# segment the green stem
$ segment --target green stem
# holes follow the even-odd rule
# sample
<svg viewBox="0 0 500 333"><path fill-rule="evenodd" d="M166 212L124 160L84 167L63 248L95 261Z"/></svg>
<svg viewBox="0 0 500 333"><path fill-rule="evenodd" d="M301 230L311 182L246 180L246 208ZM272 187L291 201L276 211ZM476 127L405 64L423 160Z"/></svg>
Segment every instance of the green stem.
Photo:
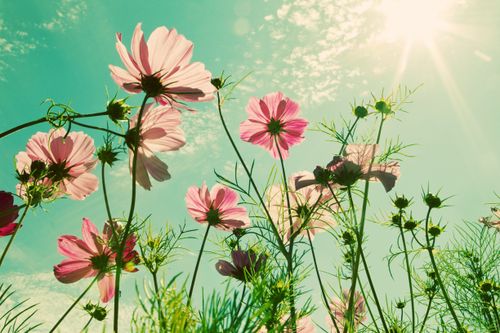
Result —
<svg viewBox="0 0 500 333"><path fill-rule="evenodd" d="M365 304L368 311L370 317L375 327L375 329L378 333L379 332L379 328L376 321L368 301L368 299L363 287L363 286L359 277L358 278L358 282L360 289L362 295L365 301Z"/></svg>
<svg viewBox="0 0 500 333"><path fill-rule="evenodd" d="M293 250L294 240L291 236L289 240L288 259L288 274L290 281L290 303L291 311L292 329L294 333L298 332L296 323L297 319L296 317L295 300L294 294L293 275ZM290 234L293 235L293 224L289 192L285 169L284 162L280 148L278 144L277 137L274 137L275 143L277 148L280 161L281 168L287 203L287 207L289 220Z"/></svg>
<svg viewBox="0 0 500 333"><path fill-rule="evenodd" d="M158 312L158 319L160 327L160 330L165 329L167 329L163 327L164 323L163 314L162 310L160 294L157 276L157 272L155 271L151 272L151 273L153 277L153 280L155 292L157 298Z"/></svg>
<svg viewBox="0 0 500 333"><path fill-rule="evenodd" d="M498 312L497 307L495 300L495 296L496 295L492 294L492 304L493 312L495 316L496 322L495 326L500 330L500 320Z"/></svg>
<svg viewBox="0 0 500 333"><path fill-rule="evenodd" d="M86 332L86 328L87 330L89 326L93 319L93 318L91 315L90 318L82 329L81 332Z"/></svg>
<svg viewBox="0 0 500 333"><path fill-rule="evenodd" d="M66 311L62 316L56 323L49 332L50 333L54 332L56 328L60 325L65 318L78 303L90 289L92 286L96 281L98 277L98 274L92 281L89 285L82 293L72 304Z"/></svg>
<svg viewBox="0 0 500 333"><path fill-rule="evenodd" d="M22 129L49 121L49 120L47 116L19 125L1 133L0 134L0 138L6 137L7 136ZM88 114L83 114L70 116L66 116L65 119L66 120L74 119L79 118L86 118L107 115L107 112L100 112L96 113Z"/></svg>
<svg viewBox="0 0 500 333"><path fill-rule="evenodd" d="M422 324L421 325L421 329L420 327L419 333L422 333L425 327L425 324L428 318L430 312L431 306L434 296L435 295L431 295L429 298L429 301L427 307Z"/></svg>
<svg viewBox="0 0 500 333"><path fill-rule="evenodd" d="M10 238L0 258L0 267L1 267L4 260L8 251L10 248L20 228L21 228L25 218L30 206L30 201L28 201L24 208L22 215L14 232Z"/></svg>
<svg viewBox="0 0 500 333"><path fill-rule="evenodd" d="M217 99L218 111L223 127L228 138L241 164L242 164L252 186L252 187L257 195L260 202L265 212L267 218L278 243L280 251L286 257L288 256L286 248L284 245L282 238L279 233L276 226L273 222L273 220L265 203L262 196L259 191L247 166L242 157L228 129L223 116L222 111L220 98L220 94L221 93L217 92Z"/></svg>
<svg viewBox="0 0 500 333"><path fill-rule="evenodd" d="M140 129L144 108L149 96L145 95L139 111L136 126L133 151L132 176L132 188L131 201L128 219L123 234L122 232L123 239L121 239L117 253L116 260L116 268L115 287L114 304L113 333L118 333L119 321L119 309L120 287L121 270L123 265L122 261L123 253L128 235L131 226L135 211L137 183L136 182L136 175L137 167L138 151L140 140Z"/></svg>
<svg viewBox="0 0 500 333"><path fill-rule="evenodd" d="M369 179L365 179L365 185L363 195L363 199L361 217L359 227L356 233L358 237L358 242L357 246L356 257L354 261L353 269L352 280L350 291L349 304L348 309L346 314L348 319L352 322L354 318L353 316L354 294L356 287L358 273L360 261L361 250L364 232L364 228L366 217L367 207L368 201L369 183ZM384 121L384 117L382 114L375 145L378 144L380 140L383 125ZM368 168L367 173L370 173L375 159L375 154L373 154ZM357 222L356 224L357 228L358 226Z"/></svg>
<svg viewBox="0 0 500 333"><path fill-rule="evenodd" d="M406 266L408 282L409 286L410 294L411 309L412 325L412 332L414 333L415 331L415 308L414 301L413 286L411 274L411 268L408 255L405 237L402 224L402 211L400 208L399 215L399 221L400 221L399 225L400 233L402 240Z"/></svg>
<svg viewBox="0 0 500 333"><path fill-rule="evenodd" d="M87 128L101 131L117 136L124 138L125 138L125 135L108 129L96 126L86 124L78 122L74 120L71 120L71 124L72 123L79 126Z"/></svg>
<svg viewBox="0 0 500 333"><path fill-rule="evenodd" d="M351 127L349 129L347 134L346 139L343 143L340 150L339 155L342 155L347 144L347 140L348 140L351 133L354 129L356 125L360 118L358 116L355 121Z"/></svg>
<svg viewBox="0 0 500 333"><path fill-rule="evenodd" d="M202 242L200 250L198 256L190 286L188 297L188 303L187 301L188 306L190 305L194 288L195 283L199 267L200 262L205 245L208 235L211 226L209 225L208 225Z"/></svg>
<svg viewBox="0 0 500 333"><path fill-rule="evenodd" d="M426 215L425 226L425 235L427 248L430 258L433 269L436 275L437 281L444 297L449 310L454 320L457 327L458 332L463 332L462 326L459 320L451 303L451 301L440 276L433 252L433 246L431 245L428 230L429 219L432 208L430 206Z"/></svg>
<svg viewBox="0 0 500 333"><path fill-rule="evenodd" d="M326 308L334 326L337 332L338 333L340 333L339 326L338 328L337 322L331 310L326 293L320 274L318 266L312 241L309 230L307 230L307 234L313 260L314 266L316 273L322 296L324 304Z"/></svg>

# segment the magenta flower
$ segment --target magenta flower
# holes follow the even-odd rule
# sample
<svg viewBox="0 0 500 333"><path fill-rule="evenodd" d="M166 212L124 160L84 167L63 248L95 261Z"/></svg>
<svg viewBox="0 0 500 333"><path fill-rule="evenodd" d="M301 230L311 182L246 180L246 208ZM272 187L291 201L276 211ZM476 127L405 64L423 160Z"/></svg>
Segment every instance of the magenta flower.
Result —
<svg viewBox="0 0 500 333"><path fill-rule="evenodd" d="M290 225L286 195L284 189L279 185L274 185L268 190L269 211L278 230L284 241L286 242L290 239L292 232L307 236L308 229L312 237L318 232L322 231L337 224L332 215L338 210L337 204L332 200L332 196L329 190L318 187L305 187L297 190L295 187L296 179L307 176L308 172L303 171L294 174L289 177L288 187L293 224L291 230Z"/></svg>
<svg viewBox="0 0 500 333"><path fill-rule="evenodd" d="M251 250L247 251L237 250L233 250L231 253L233 263L224 260L220 260L216 263L215 267L220 274L224 276L230 276L244 282L251 280L253 276L257 273L265 262L266 258L267 257L263 254L258 255Z"/></svg>
<svg viewBox="0 0 500 333"><path fill-rule="evenodd" d="M297 179L295 184L297 188L301 188L312 185L316 185L327 186L328 183L332 188L338 188L344 186L351 186L360 179L381 182L387 193L395 186L396 181L400 175L400 167L398 162L391 162L380 164L374 162L370 169L370 163L374 156L378 153L379 145L373 144L350 144L346 146L344 156L334 156L333 160L329 162L326 168L318 167L315 169L314 174L305 175Z"/></svg>
<svg viewBox="0 0 500 333"><path fill-rule="evenodd" d="M18 224L14 222L18 216L19 207L16 205L14 205L14 197L11 193L0 191L0 237L11 235L15 232Z"/></svg>
<svg viewBox="0 0 500 333"><path fill-rule="evenodd" d="M268 150L275 159L279 158L278 148L284 160L288 157L288 151L290 147L303 141L303 134L308 124L306 120L298 117L299 109L299 105L285 96L280 92L268 94L261 99L254 97L251 98L246 108L249 118L240 124L240 136L242 140L259 145Z"/></svg>
<svg viewBox="0 0 500 333"><path fill-rule="evenodd" d="M344 330L346 319L346 314L348 309L349 301L349 297L350 293L348 289L344 289L340 299L337 298L331 301L330 306L332 313L335 317L337 326L341 332ZM365 301L362 295L357 291L356 291L354 295L354 322L355 328L362 322L366 319L366 314ZM331 332L336 332L335 326L331 320L330 315L325 318L327 322L330 326Z"/></svg>
<svg viewBox="0 0 500 333"><path fill-rule="evenodd" d="M63 283L73 283L78 281L83 278L97 277L100 294L102 302L107 302L114 297L114 278L112 270L116 264L116 242L112 242L113 236L111 227L107 222L104 228L104 233L100 234L94 224L89 220L84 217L82 227L82 232L83 240L71 235L64 235L58 238L58 249L61 254L68 257L59 264L54 266L54 272L56 279ZM124 270L131 272L137 271L132 265L138 262L138 253L132 249L135 245L135 236L131 235L127 240L125 250L123 256ZM120 231L116 226L115 231L119 233Z"/></svg>
<svg viewBox="0 0 500 333"><path fill-rule="evenodd" d="M46 169L46 177L41 182L47 185L53 185L57 187L56 197L65 194L76 200L82 200L87 196L96 191L98 186L98 178L90 172L95 166L98 160L94 158L95 147L93 139L82 132L71 132L66 135L66 130L62 128L55 130L51 130L47 133L39 132L32 136L28 142L26 152L21 152L16 155L18 173L22 174L25 173L30 174L33 162L38 161L45 163ZM19 189L21 196L25 189Z"/></svg>
<svg viewBox="0 0 500 333"><path fill-rule="evenodd" d="M159 106L155 107L152 103L145 106L141 122L136 174L136 182L148 191L152 187L149 174L156 180L161 182L170 179L167 165L154 155L155 152L161 152L174 151L184 146L185 142L184 133L179 126L181 122L181 118L180 112L168 106ZM135 134L134 130L137 122L138 114L130 119L130 129L127 135L127 143L129 147L129 169L132 174L133 158L133 146Z"/></svg>
<svg viewBox="0 0 500 333"><path fill-rule="evenodd" d="M169 31L165 26L156 28L151 35L146 43L140 22L136 27L132 38L131 47L132 55L128 52L122 41L122 33L117 33L116 49L126 69L111 65L109 67L113 80L127 92L134 94L144 91L149 97L153 97L159 103L163 105L170 105L175 108L182 108L187 109L182 103L176 102L179 100L189 102L200 102L212 100L215 88L211 83L211 73L207 71L202 63L198 62L190 63L193 51L193 44L174 29Z"/></svg>
<svg viewBox="0 0 500 333"><path fill-rule="evenodd" d="M238 206L239 196L235 191L225 186L217 184L209 191L204 181L201 189L195 186L191 186L186 193L186 205L189 213L193 219L200 223L206 223L219 229L227 231L231 231L235 229L250 227L250 221L246 209Z"/></svg>

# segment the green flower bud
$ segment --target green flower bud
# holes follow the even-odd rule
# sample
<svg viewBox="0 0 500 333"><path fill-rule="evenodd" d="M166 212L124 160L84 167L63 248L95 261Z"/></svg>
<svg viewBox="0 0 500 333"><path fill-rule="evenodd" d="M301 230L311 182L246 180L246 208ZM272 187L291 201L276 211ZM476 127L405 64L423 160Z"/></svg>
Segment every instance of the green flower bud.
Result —
<svg viewBox="0 0 500 333"><path fill-rule="evenodd" d="M220 90L223 86L223 80L220 78L214 78L211 80L211 84L218 90Z"/></svg>
<svg viewBox="0 0 500 333"><path fill-rule="evenodd" d="M106 110L108 117L115 123L119 123L117 122L127 120L132 108L132 107L126 104L125 103L125 99L117 99L119 100L112 99L108 104Z"/></svg>
<svg viewBox="0 0 500 333"><path fill-rule="evenodd" d="M398 208L399 209L404 209L408 207L410 202L410 200L408 200L404 195L400 197L398 195L393 201L394 206Z"/></svg>
<svg viewBox="0 0 500 333"><path fill-rule="evenodd" d="M378 100L375 105L375 109L385 115L390 114L391 112L391 107L387 102L383 100Z"/></svg>
<svg viewBox="0 0 500 333"><path fill-rule="evenodd" d="M367 116L368 114L368 109L363 106L358 106L354 109L354 113L357 118L363 118Z"/></svg>
<svg viewBox="0 0 500 333"><path fill-rule="evenodd" d="M437 237L438 236L444 232L444 228L443 228L438 225L431 225L428 229L429 234L433 236L433 237Z"/></svg>
<svg viewBox="0 0 500 333"><path fill-rule="evenodd" d="M427 193L424 197L424 201L429 208L438 208L441 206L442 202L440 198L436 195L430 194L432 193Z"/></svg>
<svg viewBox="0 0 500 333"><path fill-rule="evenodd" d="M393 214L391 218L391 222L394 226L398 226L398 228L401 224L401 218L400 214Z"/></svg>
<svg viewBox="0 0 500 333"><path fill-rule="evenodd" d="M350 231L344 231L342 234L342 238L344 242L344 245L349 245L355 243L355 235Z"/></svg>

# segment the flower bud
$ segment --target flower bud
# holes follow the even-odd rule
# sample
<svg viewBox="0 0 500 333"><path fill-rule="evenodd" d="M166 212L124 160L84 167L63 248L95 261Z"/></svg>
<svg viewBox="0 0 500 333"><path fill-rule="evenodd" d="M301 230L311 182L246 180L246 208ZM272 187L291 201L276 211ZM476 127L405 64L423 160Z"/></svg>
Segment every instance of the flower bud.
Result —
<svg viewBox="0 0 500 333"><path fill-rule="evenodd" d="M117 99L119 100L112 99L108 104L106 110L108 116L114 123L118 123L119 121L123 121L128 119L128 116L131 112L132 107L126 104L125 103L125 99Z"/></svg>
<svg viewBox="0 0 500 333"><path fill-rule="evenodd" d="M418 225L417 221L415 221L411 216L409 219L405 221L403 227L407 230L414 230Z"/></svg>
<svg viewBox="0 0 500 333"><path fill-rule="evenodd" d="M354 243L355 243L355 235L350 231L344 231L342 234L342 238L344 242L344 245L350 245Z"/></svg>
<svg viewBox="0 0 500 333"><path fill-rule="evenodd" d="M223 80L220 78L212 78L211 83L217 90L220 90L223 86Z"/></svg>
<svg viewBox="0 0 500 333"><path fill-rule="evenodd" d="M438 237L442 232L443 234L444 229L438 225L431 225L428 229L429 234L433 236L434 237Z"/></svg>
<svg viewBox="0 0 500 333"><path fill-rule="evenodd" d="M368 114L368 110L363 106L358 106L354 109L354 113L357 118L363 118L367 116Z"/></svg>
<svg viewBox="0 0 500 333"><path fill-rule="evenodd" d="M493 290L494 283L492 281L488 280L484 280L479 283L479 290L484 293L485 293L489 292Z"/></svg>
<svg viewBox="0 0 500 333"><path fill-rule="evenodd" d="M313 173L316 181L320 184L326 186L328 185L332 178L332 174L331 171L320 166L318 166L314 169Z"/></svg>
<svg viewBox="0 0 500 333"><path fill-rule="evenodd" d="M398 226L398 228L401 224L401 218L400 214L393 214L391 218L391 222L394 226Z"/></svg>
<svg viewBox="0 0 500 333"><path fill-rule="evenodd" d="M432 193L427 193L424 197L424 201L429 208L438 208L441 206L442 202L440 198L436 195L430 194Z"/></svg>
<svg viewBox="0 0 500 333"><path fill-rule="evenodd" d="M387 102L383 100L378 100L375 105L375 109L385 115L391 113L391 107Z"/></svg>
<svg viewBox="0 0 500 333"><path fill-rule="evenodd" d="M46 165L43 161L37 160L31 162L30 170L31 170L30 174L33 178L38 179L42 178L45 176L46 172Z"/></svg>
<svg viewBox="0 0 500 333"><path fill-rule="evenodd" d="M398 195L393 201L394 206L398 208L399 209L404 209L408 207L410 202L410 200L408 200L404 195L400 197Z"/></svg>
<svg viewBox="0 0 500 333"><path fill-rule="evenodd" d="M102 321L106 318L107 314L107 310L97 304L93 304L89 301L83 308L90 316L98 321Z"/></svg>
<svg viewBox="0 0 500 333"><path fill-rule="evenodd" d="M109 166L113 166L114 162L118 161L119 159L117 158L118 154L117 150L113 148L111 142L106 142L105 145L98 148L97 152L97 156L100 161L104 164L108 164Z"/></svg>
<svg viewBox="0 0 500 333"><path fill-rule="evenodd" d="M398 301L396 304L396 308L401 309L405 308L406 304L406 302L401 300L402 301Z"/></svg>

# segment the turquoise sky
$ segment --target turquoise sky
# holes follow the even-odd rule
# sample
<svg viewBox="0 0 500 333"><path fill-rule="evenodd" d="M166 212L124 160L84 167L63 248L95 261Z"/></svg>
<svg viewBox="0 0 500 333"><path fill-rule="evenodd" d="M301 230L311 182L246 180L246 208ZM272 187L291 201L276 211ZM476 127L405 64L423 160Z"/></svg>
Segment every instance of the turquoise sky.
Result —
<svg viewBox="0 0 500 333"><path fill-rule="evenodd" d="M115 32L122 32L127 46L136 23L141 21L146 35L161 24L176 29L195 43L194 60L203 62L213 74L224 71L238 78L252 70L252 75L242 84L226 107L226 115L234 135L238 136L238 124L245 119L244 108L250 96L261 96L279 89L300 104L304 116L313 125L322 119L335 120L350 116L350 104L392 90L399 84L414 88L423 83L404 112L388 123L383 138L399 138L405 143L417 143L408 152L414 156L401 162L401 177L394 191L416 197L415 214L423 214L419 199L422 187L441 189L443 194L453 196L449 201L450 207L439 212L451 232L465 220L474 220L489 213L486 204L493 201L500 188L499 124L498 98L500 91L500 3L495 0L451 0L438 14L442 24L434 31L433 42L399 27L388 34L385 30L388 13L380 10L381 1L311 0L272 1L260 0L110 1L84 0L0 1L0 131L44 115L47 106L39 104L47 98L72 105L79 113L102 112L106 102L106 87L110 95L126 96L110 78L108 64L122 65L115 49ZM30 213L2 270L1 280L14 281L20 297L30 297L41 304L39 319L53 322L86 284L61 285L52 277L52 266L63 258L56 252L56 239L63 234L80 235L81 217L88 217L101 228L105 215L102 194L99 190L83 202L61 200ZM206 180L210 186L215 182L214 169L230 176L235 157L223 135L214 104L197 105L198 113L182 115L188 143L180 152L162 155L172 175L171 181L153 184L152 192L139 191L139 215L150 214L157 228L168 222L176 226L184 221L193 228L203 229L186 214L183 198L188 187ZM389 279L383 259L397 235L371 222L368 227L370 261L375 273L376 284L389 291L387 299L404 298L403 283ZM327 163L339 148L315 132L308 131L304 143L291 150L287 171L311 170L318 164ZM11 135L0 142L0 190L15 191L14 158L35 131L48 131L46 124ZM119 163L108 175L114 215L127 212L129 201L129 173L124 163ZM338 263L338 251L329 235L320 235L315 240L321 268L328 271ZM243 142L238 143L249 159L256 158L257 177L263 182L270 166L274 163L267 152ZM218 257L206 253L197 286L211 289L224 283L213 267ZM390 200L380 185L374 185L370 218L383 217L389 213ZM163 273L169 276L178 270L191 274L200 240L185 243L192 252ZM143 274L126 276L124 317L133 308L134 278L141 284ZM421 29L430 26L428 11L413 19ZM85 318L76 313L64 332L73 324L78 328ZM313 318L324 326L324 312L319 311ZM102 133L87 131L100 144ZM304 287L314 289L316 280L310 279ZM221 232L213 232L214 239L226 236ZM319 305L319 295L316 289L312 297ZM51 301L57 298L61 303L54 307ZM97 289L88 294L97 297ZM106 125L103 119L95 124ZM2 238L0 248L7 242ZM130 101L139 104L134 96Z"/></svg>

